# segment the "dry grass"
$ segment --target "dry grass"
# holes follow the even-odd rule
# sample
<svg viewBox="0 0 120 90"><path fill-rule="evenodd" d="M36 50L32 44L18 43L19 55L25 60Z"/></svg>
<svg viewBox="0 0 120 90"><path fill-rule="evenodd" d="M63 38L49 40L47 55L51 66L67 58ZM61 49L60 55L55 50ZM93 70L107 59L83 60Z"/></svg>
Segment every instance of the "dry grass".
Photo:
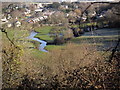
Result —
<svg viewBox="0 0 120 90"><path fill-rule="evenodd" d="M19 82L20 82L22 78L19 78L23 76L21 76L20 67L20 58L21 50L20 50L17 48L16 48L8 42L9 43L5 42L7 43L2 43L2 67L3 71L2 72L2 76L3 88L15 88L18 84L19 86Z"/></svg>
<svg viewBox="0 0 120 90"><path fill-rule="evenodd" d="M94 46L85 44L78 45L76 44L70 43L66 45L65 48L61 49L59 49L51 51L47 59L43 60L42 60L46 66L50 67L53 72L53 73L58 74L59 72L59 74L63 72L61 71L67 70L65 71L69 70L72 70L79 67L83 67L88 66L92 64L99 59L99 60L103 58L102 57L99 52L98 53Z"/></svg>
<svg viewBox="0 0 120 90"><path fill-rule="evenodd" d="M70 43L68 44L64 47L51 50L49 53L44 53L44 58L34 58L34 55L29 55L32 53L26 52L26 53L22 59L23 64L22 68L30 68L27 70L30 70L38 72L41 70L42 71L41 67L42 68L49 68L52 72L52 73L56 74L60 73L64 70L72 70L78 67L83 67L88 66L92 64L99 59L99 60L103 60L103 58L100 53L96 50L94 45L81 44L81 45Z"/></svg>
<svg viewBox="0 0 120 90"><path fill-rule="evenodd" d="M52 50L48 53L44 53L45 57L40 59L36 58L33 57L30 52L24 53L24 55L20 57L21 62L20 67L21 65L20 71L22 71L23 75L26 75L23 77L19 77L19 82L18 81L18 80L15 81L13 80L15 82L20 84L17 87L20 89L43 88L51 88L57 90L55 89L62 88L83 88L96 89L117 88L119 87L118 80L119 76L118 72L118 61L115 57L112 63L108 63L104 60L107 60L106 56L102 56L102 54L96 50L95 45L91 45L83 44L79 45L77 44L69 43L63 48L57 48L53 50ZM22 82L20 79L23 79Z"/></svg>

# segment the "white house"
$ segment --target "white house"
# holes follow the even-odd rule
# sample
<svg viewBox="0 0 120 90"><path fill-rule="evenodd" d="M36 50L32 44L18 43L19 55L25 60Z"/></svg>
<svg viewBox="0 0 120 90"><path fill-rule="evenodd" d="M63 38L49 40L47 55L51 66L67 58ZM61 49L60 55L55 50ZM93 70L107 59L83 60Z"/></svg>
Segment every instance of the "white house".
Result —
<svg viewBox="0 0 120 90"><path fill-rule="evenodd" d="M96 14L95 10L92 14L92 16L95 16Z"/></svg>
<svg viewBox="0 0 120 90"><path fill-rule="evenodd" d="M79 0L62 0L62 2L77 2Z"/></svg>
<svg viewBox="0 0 120 90"><path fill-rule="evenodd" d="M26 11L24 13L25 15L30 13L32 11L26 8Z"/></svg>
<svg viewBox="0 0 120 90"><path fill-rule="evenodd" d="M17 21L16 23L16 27L20 27L21 26L21 22Z"/></svg>
<svg viewBox="0 0 120 90"><path fill-rule="evenodd" d="M0 20L3 22L8 22L8 19L7 21L6 17Z"/></svg>
<svg viewBox="0 0 120 90"><path fill-rule="evenodd" d="M27 22L34 23L44 20L48 18L48 16L40 16L42 17L34 18L32 19Z"/></svg>
<svg viewBox="0 0 120 90"><path fill-rule="evenodd" d="M44 10L42 9L36 9L35 12L42 12Z"/></svg>
<svg viewBox="0 0 120 90"><path fill-rule="evenodd" d="M13 24L9 23L8 22L7 27L12 27L12 25Z"/></svg>
<svg viewBox="0 0 120 90"><path fill-rule="evenodd" d="M35 3L34 6L35 4L36 8L40 8L44 6L43 5L42 3Z"/></svg>
<svg viewBox="0 0 120 90"><path fill-rule="evenodd" d="M8 14L7 17L8 20L12 18L10 14Z"/></svg>
<svg viewBox="0 0 120 90"><path fill-rule="evenodd" d="M34 2L30 4L34 4L35 6L35 8L43 8L45 4L46 5L51 4L53 3L49 1L50 2L44 2L44 0L41 2Z"/></svg>

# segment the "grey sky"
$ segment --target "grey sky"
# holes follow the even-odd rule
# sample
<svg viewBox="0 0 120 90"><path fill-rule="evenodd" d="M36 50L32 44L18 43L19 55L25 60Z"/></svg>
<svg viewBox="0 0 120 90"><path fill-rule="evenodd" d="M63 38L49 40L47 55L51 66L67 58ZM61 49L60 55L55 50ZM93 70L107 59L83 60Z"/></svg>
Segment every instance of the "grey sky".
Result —
<svg viewBox="0 0 120 90"><path fill-rule="evenodd" d="M59 2L63 0L0 0L1 2ZM120 0L96 0L96 1L120 1ZM69 0L66 0L69 1ZM84 0L81 0L84 1ZM66 1L64 0L64 1ZM70 0L71 1L71 0ZM80 1L80 0L79 0ZM85 0L86 1L86 0ZM94 1L95 1L95 0Z"/></svg>

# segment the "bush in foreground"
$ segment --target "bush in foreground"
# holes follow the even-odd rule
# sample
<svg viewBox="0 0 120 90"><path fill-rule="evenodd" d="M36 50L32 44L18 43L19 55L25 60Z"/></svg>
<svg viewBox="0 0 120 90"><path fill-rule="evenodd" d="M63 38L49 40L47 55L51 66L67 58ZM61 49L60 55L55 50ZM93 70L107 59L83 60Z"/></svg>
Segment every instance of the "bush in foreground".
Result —
<svg viewBox="0 0 120 90"><path fill-rule="evenodd" d="M32 67L27 70L28 73L25 74L22 80L16 88L21 89L19 90L23 89L40 88L56 89L61 88L77 88L81 89L85 88L90 89L112 89L110 88L118 89L119 87L119 68L118 70L119 64L119 53L117 53L115 57L113 59L112 63L108 63L106 60L108 59L99 52L96 50L94 46L84 44L80 45L73 44L69 43L71 44L66 45L66 47L61 49L52 50L48 55L47 53L47 57L40 60L40 58L37 63L39 63L41 64L37 66L35 65L37 69L36 70L32 65L34 61L35 64L35 58L32 62L28 64L32 66Z"/></svg>

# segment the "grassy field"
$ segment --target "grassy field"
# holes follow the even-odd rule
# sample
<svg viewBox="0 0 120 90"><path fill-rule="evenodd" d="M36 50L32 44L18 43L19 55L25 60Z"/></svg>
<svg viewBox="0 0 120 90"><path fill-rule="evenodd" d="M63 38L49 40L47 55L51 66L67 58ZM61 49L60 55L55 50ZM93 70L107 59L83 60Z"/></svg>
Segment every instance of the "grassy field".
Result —
<svg viewBox="0 0 120 90"><path fill-rule="evenodd" d="M45 58L47 53L43 52L38 50L38 48L40 44L39 42L25 38L28 37L30 32L26 30L19 30L15 29L17 30L10 29L6 29L8 34L8 37L12 40L13 40L14 43L18 46L19 46L24 49L24 53L30 53L30 56L31 54L34 58L38 59L43 58ZM42 28L40 32L42 32L42 34L40 33L38 33L35 37L39 38L46 41L49 41L54 40L52 38L47 35L42 35L44 34L48 34L50 30L51 27L45 27L43 28ZM44 48L49 51L55 49L61 48L65 46L63 45L58 46L60 45L48 45ZM0 35L2 35L3 41L2 39L3 43L9 42L4 33L2 34L0 31Z"/></svg>
<svg viewBox="0 0 120 90"><path fill-rule="evenodd" d="M54 49L59 49L62 48L60 49L64 48L65 45L48 45L44 48L49 51L50 51Z"/></svg>
<svg viewBox="0 0 120 90"><path fill-rule="evenodd" d="M8 36L17 46L20 46L25 49L30 47L34 47L36 46L32 43L30 43L34 40L30 40L25 37L28 37L29 35L29 31L25 30L20 30L14 29L16 30L10 29L6 29ZM7 39L5 34L3 32L2 34L2 42L4 43L9 42L8 39Z"/></svg>
<svg viewBox="0 0 120 90"><path fill-rule="evenodd" d="M18 30L17 28L13 29L14 28L9 28L7 29L6 30L8 35L11 39L15 38L18 39L22 39L28 36L29 35L29 31L25 30Z"/></svg>
<svg viewBox="0 0 120 90"><path fill-rule="evenodd" d="M36 30L35 31L40 33L43 34L48 34L53 27L54 26L43 26L39 28L34 29Z"/></svg>
<svg viewBox="0 0 120 90"><path fill-rule="evenodd" d="M14 39L18 41L14 43L18 44L16 45L20 45L24 48L34 47L31 49L25 49L26 54L28 52L32 53L30 54L34 56L33 57L38 59L39 58L47 57L46 56L47 53L43 52L38 50L38 48L40 44L39 42L27 39L26 40L27 35L28 37L30 32L26 30L27 31L23 30L17 30L7 29L8 35L11 39L16 38ZM90 45L99 46L104 46L104 43L103 42L117 41L117 39L118 35L111 35L113 36L107 35L109 36L82 36L74 38L70 40L71 43L75 43L79 45L83 44L82 43ZM41 32L39 33L34 37L39 38L42 40L48 41L52 41L54 39L52 38L47 35L53 27L49 26L44 27L46 26L43 27L39 29L37 29L37 32ZM64 45L48 45L44 48L47 50L50 52L51 52L51 50L61 49L65 48L66 44L62 44Z"/></svg>
<svg viewBox="0 0 120 90"><path fill-rule="evenodd" d="M52 26L42 26L44 27L36 28L35 31L39 33L34 37L41 39L41 40L50 41L54 39L47 35L48 33L49 35L50 30L54 27Z"/></svg>
<svg viewBox="0 0 120 90"><path fill-rule="evenodd" d="M47 35L44 35L40 33L39 33L34 37L36 38L40 38L38 39L44 40L48 42L49 41L53 41L53 38Z"/></svg>
<svg viewBox="0 0 120 90"><path fill-rule="evenodd" d="M35 36L35 38L39 38L40 39L48 42L52 42L54 39L55 38L51 37L48 35L50 32L55 26L42 26L44 27L37 28L35 31L39 33ZM63 47L63 44L62 46L60 45L48 45L44 48L47 50L50 50ZM63 27L57 27L60 28L65 28Z"/></svg>

